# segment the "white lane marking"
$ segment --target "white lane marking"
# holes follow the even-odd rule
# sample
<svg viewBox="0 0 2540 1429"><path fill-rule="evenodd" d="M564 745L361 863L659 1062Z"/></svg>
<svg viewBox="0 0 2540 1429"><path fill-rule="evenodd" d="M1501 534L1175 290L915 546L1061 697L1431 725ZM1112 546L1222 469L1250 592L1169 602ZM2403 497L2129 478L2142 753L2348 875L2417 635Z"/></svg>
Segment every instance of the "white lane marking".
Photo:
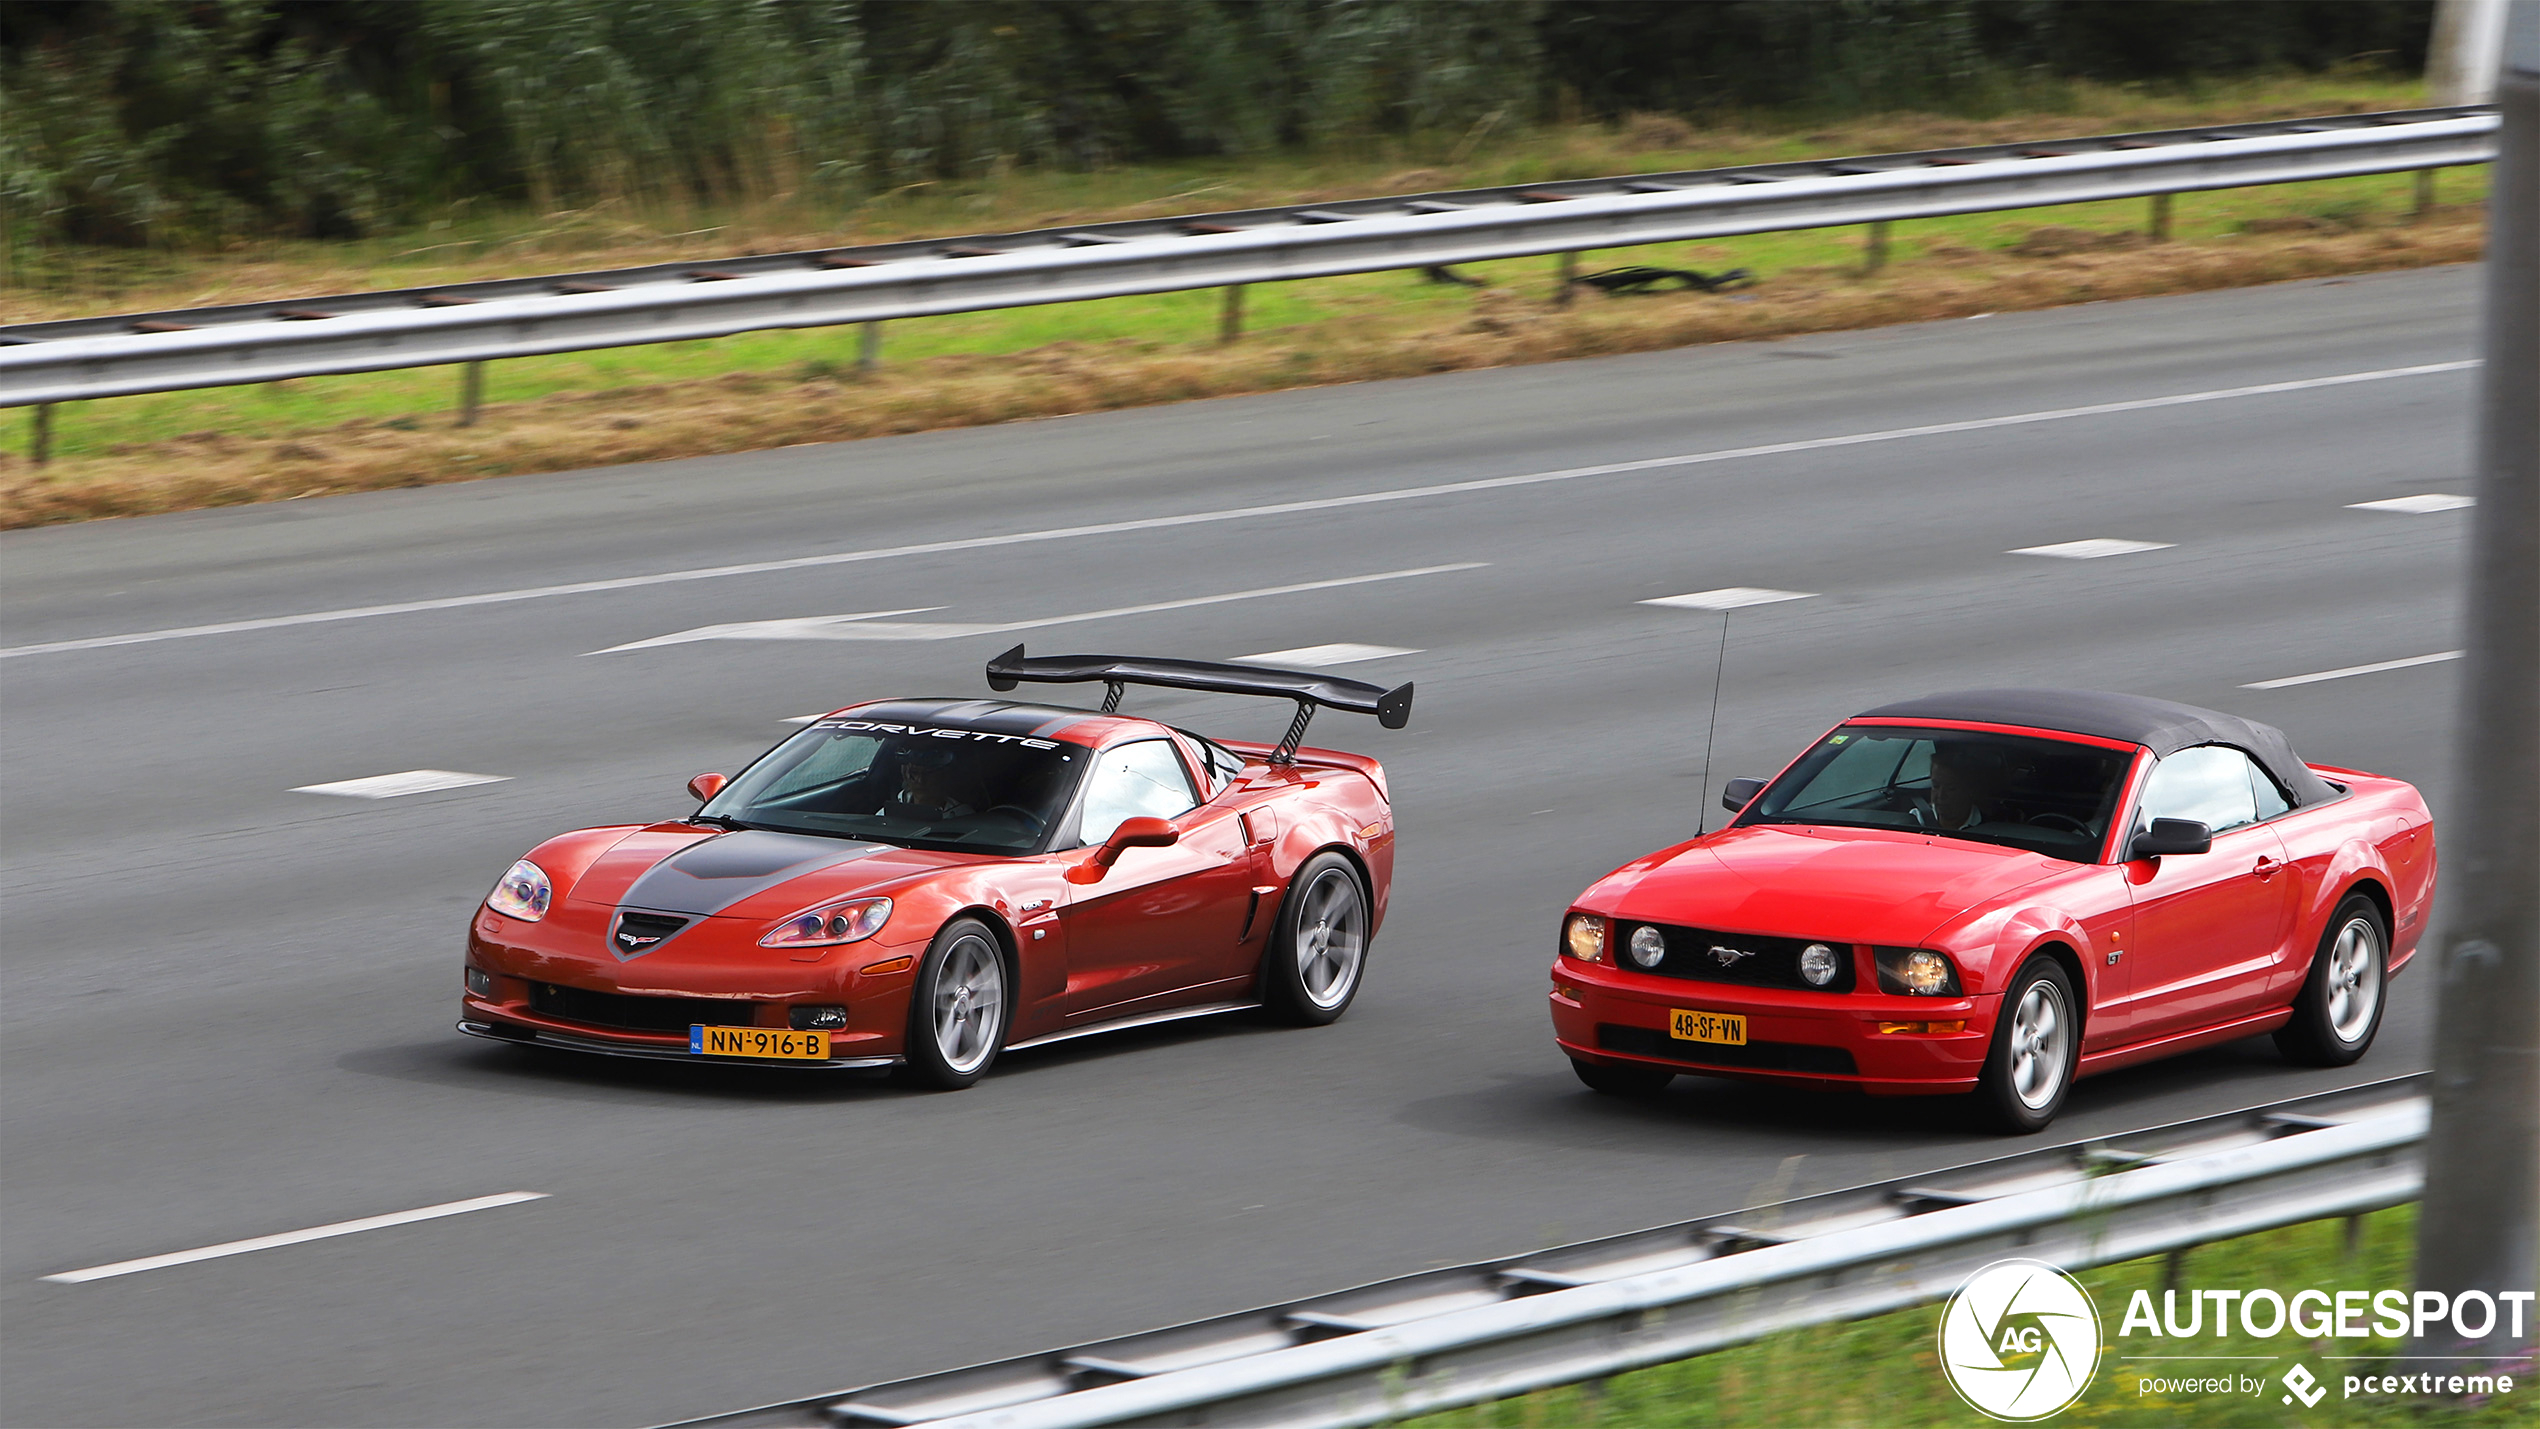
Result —
<svg viewBox="0 0 2540 1429"><path fill-rule="evenodd" d="M1644 605L1715 611L1724 611L1756 605L1809 598L1816 593L1747 587L1728 587L1667 597L1647 599L1637 602Z"/></svg>
<svg viewBox="0 0 2540 1429"><path fill-rule="evenodd" d="M2085 560L2171 548L2171 543L2151 542L2112 538L2093 538L2011 550L2008 554L2025 555L2076 560Z"/></svg>
<svg viewBox="0 0 2540 1429"><path fill-rule="evenodd" d="M1465 562L1287 585L1011 622L970 624L873 621L862 615L796 618L706 626L586 653L605 654L708 640L773 640L928 641L1000 634L1115 617L1162 612L1237 601L1483 568L1487 563Z"/></svg>
<svg viewBox="0 0 2540 1429"><path fill-rule="evenodd" d="M42 1276L43 1281L74 1284L417 1222L547 1198L548 1192L510 1192L209 1246Z"/></svg>
<svg viewBox="0 0 2540 1429"><path fill-rule="evenodd" d="M2419 515L2469 508L2475 505L2475 497L2452 494L2429 493L2417 495L2349 504L2349 509Z"/></svg>
<svg viewBox="0 0 2540 1429"><path fill-rule="evenodd" d="M1233 657L1236 663L1317 668L1422 653L1416 649L1365 644L1333 643Z"/></svg>
<svg viewBox="0 0 2540 1429"><path fill-rule="evenodd" d="M714 579L1331 510L1550 483L2165 408L2475 369L2481 360L2467 359L1957 421L1333 497L843 552L475 594L0 648L0 659L69 652Z"/></svg>
<svg viewBox="0 0 2540 1429"><path fill-rule="evenodd" d="M2461 658L2465 652L2454 650L2425 655L2342 668L2246 684L2240 688L2256 690L2272 690L2367 674L2444 662Z"/></svg>
<svg viewBox="0 0 2540 1429"><path fill-rule="evenodd" d="M435 791L508 781L512 777L427 769L419 769L369 777L294 787L291 792L373 799L385 799Z"/></svg>

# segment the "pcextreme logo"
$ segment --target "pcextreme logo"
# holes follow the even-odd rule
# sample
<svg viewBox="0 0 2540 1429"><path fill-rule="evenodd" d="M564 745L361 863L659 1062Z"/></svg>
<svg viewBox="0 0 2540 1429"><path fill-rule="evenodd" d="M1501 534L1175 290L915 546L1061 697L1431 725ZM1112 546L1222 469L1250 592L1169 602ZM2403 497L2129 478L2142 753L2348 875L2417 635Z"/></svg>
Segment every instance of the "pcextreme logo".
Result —
<svg viewBox="0 0 2540 1429"><path fill-rule="evenodd" d="M1949 1301L1942 1316L1938 1352L1945 1378L1964 1401L1980 1412L1999 1421L2026 1422L2050 1418L2076 1401L2088 1387L2096 1368L2101 1346L2100 1322L2094 1304L2080 1283L2054 1266L2033 1260L2013 1259L1987 1265L1975 1273Z"/></svg>

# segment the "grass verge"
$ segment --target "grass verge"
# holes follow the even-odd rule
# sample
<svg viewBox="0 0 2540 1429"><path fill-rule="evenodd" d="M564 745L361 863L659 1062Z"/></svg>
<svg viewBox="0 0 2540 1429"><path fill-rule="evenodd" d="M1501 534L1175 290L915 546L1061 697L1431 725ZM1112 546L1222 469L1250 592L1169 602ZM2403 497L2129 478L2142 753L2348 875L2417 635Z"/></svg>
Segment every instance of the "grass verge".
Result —
<svg viewBox="0 0 2540 1429"><path fill-rule="evenodd" d="M1942 1306L1931 1305L1846 1324L1791 1331L1712 1355L1615 1377L1598 1390L1570 1387L1409 1421L1417 1429L1823 1429L1834 1425L1892 1429L1992 1424L1958 1398L1942 1378L1935 1349ZM2223 1367L2264 1380L2265 1393L2225 1395L2145 1393L2144 1380L2220 1370L2183 1371L2177 1362L2128 1358L2160 1350L2147 1338L2119 1339L2116 1329L2133 1291L2146 1288L2158 1300L2168 1268L2161 1257L2081 1273L2103 1320L2103 1351L2096 1375L2080 1400L2048 1424L2222 1426L2419 1426L2423 1429L2540 1424L2540 1382L2526 1383L2482 1406L2395 1398L2342 1398L2343 1375L2380 1375L2381 1363L2327 1356L2387 1357L2403 1350L2394 1342L2207 1337L2193 1341L2196 1354L2251 1356ZM2417 1207L2406 1206L2368 1216L2351 1246L2344 1220L2315 1222L2194 1248L2181 1257L2176 1285L2185 1288L2270 1287L2289 1297L2299 1290L2408 1288ZM2298 1360L2328 1384L2327 1396L2312 1407L2284 1404L2278 1379Z"/></svg>
<svg viewBox="0 0 2540 1429"><path fill-rule="evenodd" d="M2412 176L2398 175L2178 196L2167 243L2149 241L2143 200L1957 217L1896 225L1886 268L1864 275L1860 230L1817 230L1580 255L1581 271L1633 263L1754 270L1762 284L1738 295L1673 294L1554 303L1549 259L1468 265L1469 288L1392 272L1251 288L1243 342L1219 346L1217 290L888 323L881 371L858 375L853 332L820 328L493 363L481 422L454 426L455 369L432 368L67 404L55 409L52 464L27 461L31 424L21 415L0 428L0 526L12 527L849 439L1248 392L1990 313L2474 259L2480 250L2484 172L2444 174L2439 207L2418 215ZM1196 172L1031 177L964 211L929 198L864 221L853 238L897 237L896 222L940 232L1118 216L1121 184L1172 185L1157 203L1178 209L1796 156L1984 141L2057 129L2134 127L2414 104L2414 95L2326 81L2063 115L1984 121L1896 119L1801 135L1696 134L1673 121L1545 135L1461 168L1380 175L1338 162L1273 164L1212 185ZM169 280L110 287L125 309L550 270L564 257L531 236L476 261L300 249L221 260L144 257L190 267ZM643 235L571 257L575 265L662 260L679 244ZM68 280L33 313L13 295L10 317L61 315L108 291ZM1034 209L1062 181L1082 188L1076 208ZM733 236L719 228L675 239L727 253ZM779 234L766 248L842 241L831 235Z"/></svg>

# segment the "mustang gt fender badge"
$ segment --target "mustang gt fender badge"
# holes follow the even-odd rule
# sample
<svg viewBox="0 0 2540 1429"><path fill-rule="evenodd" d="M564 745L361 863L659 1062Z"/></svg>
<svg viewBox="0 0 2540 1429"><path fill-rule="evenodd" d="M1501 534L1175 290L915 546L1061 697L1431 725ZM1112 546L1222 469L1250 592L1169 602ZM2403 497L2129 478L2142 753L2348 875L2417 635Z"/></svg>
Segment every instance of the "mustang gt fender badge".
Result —
<svg viewBox="0 0 2540 1429"><path fill-rule="evenodd" d="M1737 962L1755 955L1751 950L1721 945L1713 945L1708 950L1711 957L1723 968L1733 967Z"/></svg>

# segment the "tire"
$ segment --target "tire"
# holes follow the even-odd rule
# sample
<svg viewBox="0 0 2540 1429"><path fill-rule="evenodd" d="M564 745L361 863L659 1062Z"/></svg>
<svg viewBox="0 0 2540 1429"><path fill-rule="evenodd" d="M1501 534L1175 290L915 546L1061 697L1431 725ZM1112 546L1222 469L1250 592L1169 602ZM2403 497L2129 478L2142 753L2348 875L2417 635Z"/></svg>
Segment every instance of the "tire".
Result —
<svg viewBox="0 0 2540 1429"><path fill-rule="evenodd" d="M2292 1020L2273 1035L2280 1052L2290 1061L2304 1065L2330 1067L2349 1065L2366 1053L2375 1038L2386 1004L2389 933L2379 906L2365 893L2348 893L2329 920L2305 980L2292 1005Z"/></svg>
<svg viewBox="0 0 2540 1429"><path fill-rule="evenodd" d="M2002 1133L2022 1135L2038 1132L2052 1121L2068 1094L2078 1062L2081 1024L2069 975L2054 958L2040 953L2024 963L2004 994L1991 1045L1974 1096L1983 1121Z"/></svg>
<svg viewBox="0 0 2540 1429"><path fill-rule="evenodd" d="M1362 978L1371 922L1368 896L1353 864L1339 854L1326 852L1309 859L1292 878L1261 971L1261 994L1265 1011L1275 1020L1302 1026L1326 1025L1338 1019L1353 1000Z"/></svg>
<svg viewBox="0 0 2540 1429"><path fill-rule="evenodd" d="M1622 1098L1645 1098L1662 1091L1674 1078L1675 1074L1659 1068L1630 1065L1592 1063L1573 1057L1570 1063L1579 1080L1590 1089L1604 1095Z"/></svg>
<svg viewBox="0 0 2540 1429"><path fill-rule="evenodd" d="M936 1090L955 1090L971 1086L992 1066L1005 1041L1011 1018L1010 975L995 933L979 920L963 918L947 924L931 943L912 986L903 1080L910 1085Z"/></svg>

